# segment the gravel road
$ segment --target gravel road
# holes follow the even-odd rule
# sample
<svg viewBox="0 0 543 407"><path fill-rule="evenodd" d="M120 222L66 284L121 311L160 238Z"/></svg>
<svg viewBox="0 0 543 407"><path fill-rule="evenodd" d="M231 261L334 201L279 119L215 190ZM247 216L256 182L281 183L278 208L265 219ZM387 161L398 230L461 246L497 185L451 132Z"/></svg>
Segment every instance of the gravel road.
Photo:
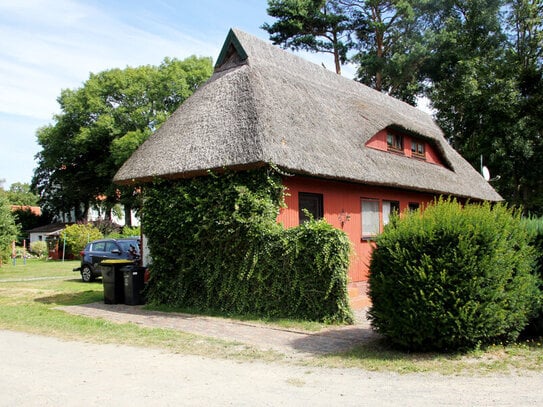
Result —
<svg viewBox="0 0 543 407"><path fill-rule="evenodd" d="M511 375L480 377L379 373L353 369L332 369L257 362L244 363L173 354L158 350L116 345L104 345L64 341L53 338L0 330L0 367L0 406L172 406L334 406L530 406L543 405L543 373L534 373L528 376Z"/></svg>

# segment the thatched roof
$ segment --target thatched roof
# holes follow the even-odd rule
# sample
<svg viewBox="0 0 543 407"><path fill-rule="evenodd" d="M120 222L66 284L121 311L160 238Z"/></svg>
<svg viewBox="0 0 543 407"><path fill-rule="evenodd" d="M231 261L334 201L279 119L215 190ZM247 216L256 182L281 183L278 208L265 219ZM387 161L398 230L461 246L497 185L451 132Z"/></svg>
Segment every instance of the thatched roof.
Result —
<svg viewBox="0 0 543 407"><path fill-rule="evenodd" d="M211 78L175 111L162 127L143 144L120 169L114 178L117 183L148 182L156 177L165 178L188 177L203 174L210 169L257 167L271 163L292 173L384 186L495 201L502 199L494 190L446 141L441 130L427 113L354 81L345 78L238 30L230 30ZM369 148L364 145L375 134L388 127L399 128L431 143L441 154L445 167Z"/></svg>

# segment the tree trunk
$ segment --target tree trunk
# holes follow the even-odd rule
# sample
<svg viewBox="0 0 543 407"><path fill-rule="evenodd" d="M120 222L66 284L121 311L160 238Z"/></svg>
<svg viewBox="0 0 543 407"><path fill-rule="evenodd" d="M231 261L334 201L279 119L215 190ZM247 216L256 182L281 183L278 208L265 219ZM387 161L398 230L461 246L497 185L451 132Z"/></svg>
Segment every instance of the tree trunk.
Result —
<svg viewBox="0 0 543 407"><path fill-rule="evenodd" d="M336 73L339 75L341 75L341 66L339 53L338 46L337 34L334 31L333 35L334 43L334 58Z"/></svg>

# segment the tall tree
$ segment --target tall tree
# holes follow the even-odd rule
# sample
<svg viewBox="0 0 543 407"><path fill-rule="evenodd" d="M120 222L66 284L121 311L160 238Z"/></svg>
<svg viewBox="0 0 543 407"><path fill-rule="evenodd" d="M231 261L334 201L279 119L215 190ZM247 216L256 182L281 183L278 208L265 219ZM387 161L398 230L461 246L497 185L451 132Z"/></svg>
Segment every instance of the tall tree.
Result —
<svg viewBox="0 0 543 407"><path fill-rule="evenodd" d="M58 100L62 112L54 117L55 123L38 130L37 137L42 150L37 154L38 166L34 174L32 186L38 192L45 207L56 213L68 213L74 209L77 219L84 219L90 206L106 206L106 211L110 211L117 202L121 201L129 211L135 203L135 192L130 189L120 189L111 182L117 170L136 148L156 130L176 108L196 90L212 73L211 58L190 57L182 61L167 58L158 66L143 66L135 68L114 69L91 75L81 88L74 90L63 90Z"/></svg>
<svg viewBox="0 0 543 407"><path fill-rule="evenodd" d="M517 154L514 164L510 166L511 180L505 193L512 202L523 204L528 211L542 215L543 211L543 0L514 0L507 3L507 32L509 36L510 49L508 53L507 64L511 69L511 75L515 78L518 91L516 128L523 147L521 156Z"/></svg>
<svg viewBox="0 0 543 407"><path fill-rule="evenodd" d="M261 27L268 32L273 43L296 50L301 49L317 52L333 53L337 72L341 74L341 65L349 59L358 65L357 79L367 85L413 104L422 91L421 68L425 61L426 50L422 39L420 23L422 19L417 18L417 6L422 1L389 0L268 0L268 15L278 19L271 25L266 23Z"/></svg>
<svg viewBox="0 0 543 407"><path fill-rule="evenodd" d="M8 200L11 205L32 206L36 205L39 199L37 195L31 192L30 184L17 182L10 185L9 191L6 191L6 196Z"/></svg>
<svg viewBox="0 0 543 407"><path fill-rule="evenodd" d="M347 61L347 54L351 46L350 35L351 31L349 18L345 13L338 0L268 0L267 13L278 20L272 24L265 23L261 27L270 34L270 38L274 44L295 50L308 50L306 51L328 53L333 55L336 73L341 75L341 65Z"/></svg>
<svg viewBox="0 0 543 407"><path fill-rule="evenodd" d="M543 210L541 176L542 154L540 107L536 100L541 94L541 61L534 63L538 58L534 55L541 52L541 44L530 40L536 27L541 27L541 9L529 7L535 1L465 0L434 0L429 24L433 29L426 34L432 43L432 64L427 72L430 79L429 95L437 112L436 117L454 146L478 169L482 157L493 173L500 176L493 184L507 201L524 206L527 211L541 214ZM530 19L526 15L527 10L531 10ZM508 19L504 18L504 11L508 11Z"/></svg>
<svg viewBox="0 0 543 407"><path fill-rule="evenodd" d="M356 46L357 52L351 59L358 65L357 74L357 79L366 85L412 104L416 104L416 97L422 93L422 86L421 69L425 62L427 53L423 37L423 20L420 16L420 1L392 0L339 0L341 4L350 17L356 36Z"/></svg>

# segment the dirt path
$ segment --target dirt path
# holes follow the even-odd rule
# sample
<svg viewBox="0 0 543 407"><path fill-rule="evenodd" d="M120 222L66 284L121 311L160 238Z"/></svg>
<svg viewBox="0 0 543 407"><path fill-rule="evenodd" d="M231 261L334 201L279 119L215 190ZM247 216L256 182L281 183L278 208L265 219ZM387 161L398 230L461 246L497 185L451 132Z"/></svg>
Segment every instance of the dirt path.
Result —
<svg viewBox="0 0 543 407"><path fill-rule="evenodd" d="M415 374L403 375L369 372L356 369L331 369L255 362L245 363L171 354L159 350L63 341L57 339L0 330L0 346L2 350L0 382L0 406L171 406L334 406L534 406L543 404L543 373L530 376L455 377Z"/></svg>

